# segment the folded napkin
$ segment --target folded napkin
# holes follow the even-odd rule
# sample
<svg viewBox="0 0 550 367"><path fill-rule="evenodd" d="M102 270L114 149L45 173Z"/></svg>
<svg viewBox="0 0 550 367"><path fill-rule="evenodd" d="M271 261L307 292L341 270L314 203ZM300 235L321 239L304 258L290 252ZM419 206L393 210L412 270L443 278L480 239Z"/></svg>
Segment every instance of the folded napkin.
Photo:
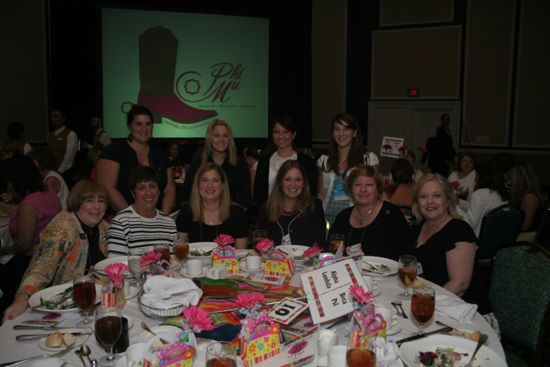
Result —
<svg viewBox="0 0 550 367"><path fill-rule="evenodd" d="M442 314L446 315L455 320L465 323L471 323L472 319L475 314L477 310L477 305L473 304L465 303L460 300L459 299L444 295L436 295L436 312Z"/></svg>
<svg viewBox="0 0 550 367"><path fill-rule="evenodd" d="M399 349L395 343L391 341L386 341L386 338L377 337L375 341L376 363L376 367L403 367L403 364L399 357Z"/></svg>
<svg viewBox="0 0 550 367"><path fill-rule="evenodd" d="M197 287L194 282L189 279L183 278L171 278L161 275L157 275L148 278L143 287L144 293L141 298L142 303L148 306L156 308L168 308L180 305L188 306L191 305L197 305L202 295L202 290Z"/></svg>

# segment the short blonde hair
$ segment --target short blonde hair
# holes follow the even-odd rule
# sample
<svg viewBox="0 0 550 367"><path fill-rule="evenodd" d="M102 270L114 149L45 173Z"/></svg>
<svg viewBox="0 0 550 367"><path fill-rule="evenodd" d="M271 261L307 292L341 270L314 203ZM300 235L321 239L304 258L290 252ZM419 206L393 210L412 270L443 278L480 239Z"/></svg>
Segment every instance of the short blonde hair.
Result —
<svg viewBox="0 0 550 367"><path fill-rule="evenodd" d="M77 212L80 208L83 202L87 199L92 197L97 196L106 201L107 206L108 205L109 197L107 192L103 185L89 179L82 179L76 183L70 192L67 198L67 210L70 212Z"/></svg>
<svg viewBox="0 0 550 367"><path fill-rule="evenodd" d="M461 219L456 210L456 198L454 194L453 190L449 182L446 178L439 174L428 173L423 175L413 188L413 201L412 210L417 224L421 223L424 218L421 213L418 206L418 202L420 191L425 184L430 181L435 181L439 183L447 200L447 210L448 214L454 218Z"/></svg>
<svg viewBox="0 0 550 367"><path fill-rule="evenodd" d="M353 200L352 196L352 192L353 186L356 180L361 176L370 177L374 178L376 186L378 199L380 198L383 190L383 184L382 180L378 174L377 176L373 167L365 164L362 164L350 170L348 175L345 180L345 188L348 194Z"/></svg>
<svg viewBox="0 0 550 367"><path fill-rule="evenodd" d="M221 193L219 206L220 218L222 222L229 218L231 202L229 189L226 175L222 168L214 162L208 162L201 166L195 175L189 201L192 214L193 221L198 222L203 222L203 206L202 199L199 188L201 178L207 171L215 171L220 177L222 184L223 184Z"/></svg>
<svg viewBox="0 0 550 367"><path fill-rule="evenodd" d="M205 136L205 142L202 154L201 160L201 164L205 164L208 160L210 156L212 151L213 133L213 129L217 126L223 126L227 129L230 141L228 149L228 161L231 166L236 166L237 162L237 151L233 136L231 127L226 121L222 120L215 120L209 124Z"/></svg>

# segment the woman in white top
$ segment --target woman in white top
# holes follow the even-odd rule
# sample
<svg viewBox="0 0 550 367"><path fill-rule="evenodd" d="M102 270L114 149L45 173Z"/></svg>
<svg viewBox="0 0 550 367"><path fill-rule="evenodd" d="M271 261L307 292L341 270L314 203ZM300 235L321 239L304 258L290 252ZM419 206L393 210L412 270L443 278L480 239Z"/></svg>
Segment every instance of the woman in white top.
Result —
<svg viewBox="0 0 550 367"><path fill-rule="evenodd" d="M459 169L454 171L449 175L448 180L454 188L459 186L468 188L468 192L471 193L474 191L476 180L476 174L475 167L476 159L473 154L465 152L459 155Z"/></svg>
<svg viewBox="0 0 550 367"><path fill-rule="evenodd" d="M352 201L345 189L345 177L350 170L361 164L366 164L372 166L376 169L379 163L378 157L372 152L363 154L362 135L355 117L347 113L340 113L332 121L332 135L329 144L329 154L321 156L317 161L317 166L319 170L319 198L321 199L327 220L332 223L340 211L353 205Z"/></svg>
<svg viewBox="0 0 550 367"><path fill-rule="evenodd" d="M67 209L67 198L69 194L69 188L61 175L55 171L56 163L54 157L47 148L41 147L37 147L31 151L29 156L38 168L45 184L56 192L63 209Z"/></svg>
<svg viewBox="0 0 550 367"><path fill-rule="evenodd" d="M477 177L476 180L475 190L470 197L469 205L466 211L462 210L461 208L457 208L458 213L463 216L463 218L474 230L476 236L479 236L482 220L485 214L493 209L506 203L508 198L508 194L505 188L503 175L494 162L482 162L476 168Z"/></svg>

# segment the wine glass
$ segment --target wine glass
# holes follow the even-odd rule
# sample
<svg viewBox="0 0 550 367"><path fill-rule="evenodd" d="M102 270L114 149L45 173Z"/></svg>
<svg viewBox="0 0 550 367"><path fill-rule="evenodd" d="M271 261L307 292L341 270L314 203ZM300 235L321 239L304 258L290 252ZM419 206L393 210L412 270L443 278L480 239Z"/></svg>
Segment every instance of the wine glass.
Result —
<svg viewBox="0 0 550 367"><path fill-rule="evenodd" d="M342 234L330 234L329 237L329 250L332 254L336 253L339 248L344 245L344 235Z"/></svg>
<svg viewBox="0 0 550 367"><path fill-rule="evenodd" d="M422 336L424 326L432 319L435 309L435 290L430 287L423 287L414 289L411 301L411 312L417 324L418 330L418 334Z"/></svg>
<svg viewBox="0 0 550 367"><path fill-rule="evenodd" d="M178 233L177 237L174 242L173 247L173 252L175 256L179 261L179 266L180 270L183 265L183 262L188 258L189 254L189 246L188 237L187 233Z"/></svg>
<svg viewBox="0 0 550 367"><path fill-rule="evenodd" d="M130 286L135 285L139 285L139 281L140 281L143 270L140 264L140 258L147 253L147 248L128 248L128 257L127 261L128 267L133 276L134 279L131 281Z"/></svg>
<svg viewBox="0 0 550 367"><path fill-rule="evenodd" d="M156 244L158 245L154 245L154 251L160 253L162 257L163 263L163 268L166 269L169 267L170 262L171 258L170 253L170 246L167 244Z"/></svg>
<svg viewBox="0 0 550 367"><path fill-rule="evenodd" d="M375 346L374 342L375 338L374 337L367 340L352 340L352 338L348 341L348 345L346 355L346 361L348 367L376 367L376 359Z"/></svg>
<svg viewBox="0 0 550 367"><path fill-rule="evenodd" d="M409 255L401 255L399 258L399 263L398 270L399 278L404 287L403 297L409 297L410 293L409 289L413 282L415 281L417 273L417 261L416 257Z"/></svg>
<svg viewBox="0 0 550 367"><path fill-rule="evenodd" d="M107 355L103 357L99 360L100 365L105 366L114 366L117 358L112 352L113 346L121 336L122 328L122 318L119 310L115 308L105 308L100 306L96 308L95 327L95 333L96 339L101 345L105 347L107 351Z"/></svg>
<svg viewBox="0 0 550 367"><path fill-rule="evenodd" d="M76 305L85 315L83 319L77 323L77 327L85 328L89 328L91 325L91 321L89 317L93 309L96 299L96 290L94 278L89 274L75 278L73 281L73 300Z"/></svg>
<svg viewBox="0 0 550 367"><path fill-rule="evenodd" d="M209 344L206 348L206 367L237 367L236 354L235 348L231 343L227 342L216 342Z"/></svg>

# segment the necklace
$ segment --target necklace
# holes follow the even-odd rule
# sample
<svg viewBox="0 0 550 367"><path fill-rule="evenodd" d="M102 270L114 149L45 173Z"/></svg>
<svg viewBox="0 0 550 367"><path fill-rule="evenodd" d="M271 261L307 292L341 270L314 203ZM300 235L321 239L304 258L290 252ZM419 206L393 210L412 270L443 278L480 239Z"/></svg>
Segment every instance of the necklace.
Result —
<svg viewBox="0 0 550 367"><path fill-rule="evenodd" d="M369 209L367 209L366 215L363 215L363 214L359 208L358 206L357 208L359 216L359 223L361 227L365 226L367 223L366 218L364 218L368 216L372 213L376 206L376 202L373 207Z"/></svg>

